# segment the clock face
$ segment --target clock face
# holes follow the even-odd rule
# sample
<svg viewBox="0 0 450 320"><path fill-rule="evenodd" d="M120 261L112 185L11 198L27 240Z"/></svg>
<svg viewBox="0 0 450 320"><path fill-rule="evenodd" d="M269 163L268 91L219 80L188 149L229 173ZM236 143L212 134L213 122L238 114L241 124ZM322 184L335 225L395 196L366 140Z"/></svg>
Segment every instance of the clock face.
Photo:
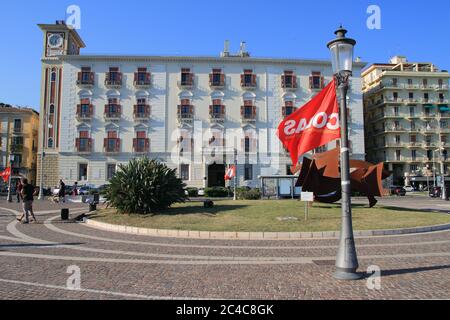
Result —
<svg viewBox="0 0 450 320"><path fill-rule="evenodd" d="M49 38L48 42L50 47L54 48L61 47L63 43L63 37L59 34L53 34L49 36Z"/></svg>

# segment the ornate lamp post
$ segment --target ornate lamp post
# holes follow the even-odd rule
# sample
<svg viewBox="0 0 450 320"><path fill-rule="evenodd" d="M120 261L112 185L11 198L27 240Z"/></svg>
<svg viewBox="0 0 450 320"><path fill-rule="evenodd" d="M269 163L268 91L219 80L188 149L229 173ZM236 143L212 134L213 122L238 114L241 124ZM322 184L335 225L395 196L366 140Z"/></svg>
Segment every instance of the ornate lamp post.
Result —
<svg viewBox="0 0 450 320"><path fill-rule="evenodd" d="M336 267L335 278L342 280L355 280L361 278L361 275L356 272L358 268L358 263L354 240L352 221L350 173L349 160L348 126L347 119L347 94L349 86L349 79L352 75L353 57L353 51L356 41L345 37L347 31L341 27L335 33L337 38L331 41L327 45L331 53L332 61L332 66L340 100L341 149L340 166L341 173L342 201L341 207L342 211L342 222L339 245L336 261Z"/></svg>

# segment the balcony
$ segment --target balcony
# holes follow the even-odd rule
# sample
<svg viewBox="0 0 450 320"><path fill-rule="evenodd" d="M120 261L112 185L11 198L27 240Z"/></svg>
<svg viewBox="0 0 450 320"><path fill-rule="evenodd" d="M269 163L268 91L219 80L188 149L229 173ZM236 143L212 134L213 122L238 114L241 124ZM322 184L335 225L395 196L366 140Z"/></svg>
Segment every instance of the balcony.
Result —
<svg viewBox="0 0 450 320"><path fill-rule="evenodd" d="M185 73L187 74L182 74L182 78L181 80L177 82L177 85L180 90L192 90L194 86L194 74L190 73Z"/></svg>
<svg viewBox="0 0 450 320"><path fill-rule="evenodd" d="M78 75L77 81L77 85L80 87L85 87L89 88L94 86L95 82L95 76L94 72L79 72Z"/></svg>
<svg viewBox="0 0 450 320"><path fill-rule="evenodd" d="M134 153L148 153L150 150L150 140L147 138L134 138L133 141L133 149Z"/></svg>
<svg viewBox="0 0 450 320"><path fill-rule="evenodd" d="M93 110L94 106L92 105L87 105L85 106L81 105L77 105L76 119L79 121L88 121L92 119L93 114Z"/></svg>
<svg viewBox="0 0 450 320"><path fill-rule="evenodd" d="M223 123L225 120L225 115L221 113L217 113L213 112L215 113L210 113L210 117L209 115L210 121L212 123Z"/></svg>
<svg viewBox="0 0 450 320"><path fill-rule="evenodd" d="M241 88L245 90L252 90L256 89L257 85L256 80L256 75L254 74L242 74L241 77Z"/></svg>
<svg viewBox="0 0 450 320"><path fill-rule="evenodd" d="M211 74L209 75L210 79L209 82L211 90L220 90L225 88L225 75L223 74Z"/></svg>
<svg viewBox="0 0 450 320"><path fill-rule="evenodd" d="M384 100L385 103L396 104L401 104L403 103L403 99L399 98L391 97L389 97Z"/></svg>
<svg viewBox="0 0 450 320"><path fill-rule="evenodd" d="M151 85L151 75L149 72L141 73L136 72L134 75L134 85L136 89L146 89L150 87Z"/></svg>
<svg viewBox="0 0 450 320"><path fill-rule="evenodd" d="M437 99L436 102L438 105L445 105L449 104L449 100L447 99Z"/></svg>
<svg viewBox="0 0 450 320"><path fill-rule="evenodd" d="M133 114L134 120L149 120L150 118L151 113L151 109L150 105L134 105L134 109Z"/></svg>
<svg viewBox="0 0 450 320"><path fill-rule="evenodd" d="M10 148L10 152L13 153L22 153L24 149L24 147L23 143L18 143L14 144L15 143L11 144Z"/></svg>
<svg viewBox="0 0 450 320"><path fill-rule="evenodd" d="M177 119L180 124L185 123L189 123L193 122L194 116L194 114L192 113L180 113L177 115Z"/></svg>
<svg viewBox="0 0 450 320"><path fill-rule="evenodd" d="M104 141L104 152L108 154L120 153L120 148L121 142L119 138L105 138Z"/></svg>
<svg viewBox="0 0 450 320"><path fill-rule="evenodd" d="M23 128L21 127L13 127L13 134L19 135L23 133Z"/></svg>
<svg viewBox="0 0 450 320"><path fill-rule="evenodd" d="M445 84L441 85L437 85L434 87L435 91L447 91L449 90L449 86L447 84L443 85Z"/></svg>
<svg viewBox="0 0 450 320"><path fill-rule="evenodd" d="M113 121L120 120L121 118L121 106L119 105L105 105L104 119L108 121Z"/></svg>
<svg viewBox="0 0 450 320"><path fill-rule="evenodd" d="M425 85L423 84L419 87L423 90L432 90L435 88L431 85Z"/></svg>
<svg viewBox="0 0 450 320"><path fill-rule="evenodd" d="M106 74L105 85L107 88L116 89L120 89L122 86L122 73L118 72L110 73L110 72Z"/></svg>
<svg viewBox="0 0 450 320"><path fill-rule="evenodd" d="M91 153L92 151L92 139L90 138L76 138L76 151L79 153L84 154Z"/></svg>
<svg viewBox="0 0 450 320"><path fill-rule="evenodd" d="M297 83L297 79L295 75L283 75L282 78L281 82L281 86L284 91L296 91L298 87Z"/></svg>
<svg viewBox="0 0 450 320"><path fill-rule="evenodd" d="M256 121L256 106L241 106L241 119L242 123L255 123Z"/></svg>

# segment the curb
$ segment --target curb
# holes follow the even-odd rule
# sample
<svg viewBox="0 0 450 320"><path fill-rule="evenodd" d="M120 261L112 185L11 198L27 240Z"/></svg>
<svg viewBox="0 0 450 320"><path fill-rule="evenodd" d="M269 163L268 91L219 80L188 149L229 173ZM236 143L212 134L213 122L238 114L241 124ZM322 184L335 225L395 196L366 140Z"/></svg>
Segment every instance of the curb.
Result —
<svg viewBox="0 0 450 320"><path fill-rule="evenodd" d="M97 229L120 233L158 237L174 238L197 239L226 240L291 240L339 238L340 232L336 231L320 232L221 232L199 231L176 230L156 229L141 228L109 224L92 220L85 218L84 222L88 226ZM424 233L447 230L450 230L450 223L446 224L431 226L399 229L381 230L372 230L354 231L354 237L386 236L412 234Z"/></svg>

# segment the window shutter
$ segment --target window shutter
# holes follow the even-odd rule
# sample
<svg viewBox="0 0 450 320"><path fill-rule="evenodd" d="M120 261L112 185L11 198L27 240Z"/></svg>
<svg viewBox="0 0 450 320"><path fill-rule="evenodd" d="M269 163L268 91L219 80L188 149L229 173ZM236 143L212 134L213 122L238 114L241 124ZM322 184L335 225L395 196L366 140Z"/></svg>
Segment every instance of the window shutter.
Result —
<svg viewBox="0 0 450 320"><path fill-rule="evenodd" d="M209 74L209 78L210 84L213 83L213 74Z"/></svg>
<svg viewBox="0 0 450 320"><path fill-rule="evenodd" d="M147 152L149 151L150 147L150 139L148 138L146 138L145 143L145 148Z"/></svg>
<svg viewBox="0 0 450 320"><path fill-rule="evenodd" d="M119 151L120 149L120 139L118 138L116 138L116 151Z"/></svg>
<svg viewBox="0 0 450 320"><path fill-rule="evenodd" d="M325 81L323 75L321 78L321 88L322 90L325 86Z"/></svg>
<svg viewBox="0 0 450 320"><path fill-rule="evenodd" d="M177 108L177 114L180 115L181 113L181 105L178 105Z"/></svg>
<svg viewBox="0 0 450 320"><path fill-rule="evenodd" d="M146 138L146 132L144 131L138 131L137 134L137 138Z"/></svg>
<svg viewBox="0 0 450 320"><path fill-rule="evenodd" d="M221 74L220 76L220 80L221 84L224 84L225 82L225 74Z"/></svg>
<svg viewBox="0 0 450 320"><path fill-rule="evenodd" d="M82 72L78 72L78 77L77 79L80 83L82 80Z"/></svg>
<svg viewBox="0 0 450 320"><path fill-rule="evenodd" d="M285 86L285 77L283 74L281 77L281 84L284 89Z"/></svg>
<svg viewBox="0 0 450 320"><path fill-rule="evenodd" d="M138 80L138 74L136 71L134 74L134 81L137 82Z"/></svg>
<svg viewBox="0 0 450 320"><path fill-rule="evenodd" d="M89 107L89 114L92 116L94 113L94 105L90 104Z"/></svg>
<svg viewBox="0 0 450 320"><path fill-rule="evenodd" d="M79 148L80 144L80 139L78 138L76 138L75 145L77 149Z"/></svg>
<svg viewBox="0 0 450 320"><path fill-rule="evenodd" d="M146 114L149 115L150 115L150 105L146 105L145 110Z"/></svg>
<svg viewBox="0 0 450 320"><path fill-rule="evenodd" d="M211 104L209 107L209 112L211 116L213 113L213 107Z"/></svg>
<svg viewBox="0 0 450 320"><path fill-rule="evenodd" d="M252 114L253 118L256 118L256 106L252 106Z"/></svg>
<svg viewBox="0 0 450 320"><path fill-rule="evenodd" d="M195 106L191 105L189 107L189 112L192 116L194 112L193 108L195 108L193 107Z"/></svg>
<svg viewBox="0 0 450 320"><path fill-rule="evenodd" d="M137 114L138 110L137 106L138 107L139 106L135 105L134 106L133 110L134 114Z"/></svg>
<svg viewBox="0 0 450 320"><path fill-rule="evenodd" d="M241 106L241 116L244 116L245 108L245 106Z"/></svg>
<svg viewBox="0 0 450 320"><path fill-rule="evenodd" d="M104 148L107 149L108 143L108 138L104 138Z"/></svg>
<svg viewBox="0 0 450 320"><path fill-rule="evenodd" d="M252 85L256 85L256 75L252 75Z"/></svg>
<svg viewBox="0 0 450 320"><path fill-rule="evenodd" d="M286 108L284 105L282 108L282 114L283 118L286 117Z"/></svg>
<svg viewBox="0 0 450 320"><path fill-rule="evenodd" d="M151 75L148 71L146 74L146 81L150 82L151 78Z"/></svg>
<svg viewBox="0 0 450 320"><path fill-rule="evenodd" d="M89 104L90 102L90 100L88 99L81 99L81 104Z"/></svg>
<svg viewBox="0 0 450 320"><path fill-rule="evenodd" d="M294 73L292 76L293 84L293 88L297 88L297 77Z"/></svg>
<svg viewBox="0 0 450 320"><path fill-rule="evenodd" d="M109 113L109 105L107 105L109 104L105 105L104 109L104 113L106 114Z"/></svg>
<svg viewBox="0 0 450 320"><path fill-rule="evenodd" d="M241 77L241 85L244 85L245 81L245 79L244 81L245 77L242 73L240 77Z"/></svg>
<svg viewBox="0 0 450 320"><path fill-rule="evenodd" d="M90 137L88 140L88 147L90 151L92 147L92 140Z"/></svg>
<svg viewBox="0 0 450 320"><path fill-rule="evenodd" d="M137 146L137 138L133 138L133 148L136 152Z"/></svg>
<svg viewBox="0 0 450 320"><path fill-rule="evenodd" d="M79 103L77 106L77 114L80 114L81 112L81 106Z"/></svg>
<svg viewBox="0 0 450 320"><path fill-rule="evenodd" d="M313 78L311 75L309 78L309 85L310 89L313 89Z"/></svg>
<svg viewBox="0 0 450 320"><path fill-rule="evenodd" d="M122 109L120 104L119 106L118 104L117 109L117 113L121 114L122 110L120 109Z"/></svg>
<svg viewBox="0 0 450 320"><path fill-rule="evenodd" d="M88 131L80 131L79 133L79 137L82 138L88 138L89 134L88 135Z"/></svg>
<svg viewBox="0 0 450 320"><path fill-rule="evenodd" d="M225 105L221 105L221 114L224 115L225 113Z"/></svg>
<svg viewBox="0 0 450 320"><path fill-rule="evenodd" d="M92 84L94 83L94 72L90 72L89 78Z"/></svg>

